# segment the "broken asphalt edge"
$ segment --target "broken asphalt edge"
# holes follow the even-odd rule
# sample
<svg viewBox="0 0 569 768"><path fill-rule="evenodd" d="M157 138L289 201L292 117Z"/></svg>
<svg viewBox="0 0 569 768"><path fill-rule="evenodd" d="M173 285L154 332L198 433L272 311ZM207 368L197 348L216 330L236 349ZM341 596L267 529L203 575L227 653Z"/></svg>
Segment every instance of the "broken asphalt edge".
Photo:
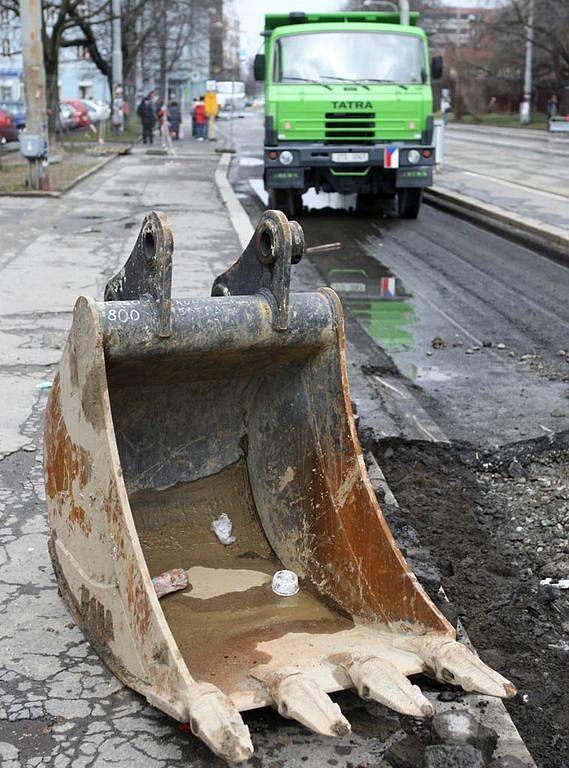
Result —
<svg viewBox="0 0 569 768"><path fill-rule="evenodd" d="M471 694L465 696L461 702L446 703L437 701L436 693L429 696L437 712L446 711L454 707L468 711L486 726L493 727L499 735L499 741L494 758L509 755L516 757L528 768L536 768L536 765L501 699ZM222 199L227 208L230 220L242 247L245 248L254 232L254 228L245 209L238 198L229 180L229 173L232 156L230 153L222 153L215 172L215 181ZM369 473L372 487L382 489L386 504L400 507L374 455L369 452ZM432 421L408 389L404 392L400 392L396 401L402 399L404 411L408 409L411 399L414 404L414 411L424 413L426 421ZM434 442L451 442L437 426L436 438L432 434L429 439ZM463 625L460 626L460 640L474 650ZM360 414L360 419L365 429L365 414Z"/></svg>
<svg viewBox="0 0 569 768"><path fill-rule="evenodd" d="M563 230L535 219L527 218L464 194L446 189L436 185L425 190L424 197L425 203L472 222L522 245L526 246L564 264L569 264L569 235Z"/></svg>

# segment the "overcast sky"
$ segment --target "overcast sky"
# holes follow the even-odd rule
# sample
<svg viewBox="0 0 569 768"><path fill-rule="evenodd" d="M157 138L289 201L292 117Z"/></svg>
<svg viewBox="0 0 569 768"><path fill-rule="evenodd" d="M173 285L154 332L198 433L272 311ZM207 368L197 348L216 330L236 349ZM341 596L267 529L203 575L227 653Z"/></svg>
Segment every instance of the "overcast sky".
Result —
<svg viewBox="0 0 569 768"><path fill-rule="evenodd" d="M308 12L339 10L342 4L341 0L235 0L235 5L239 14L242 33L242 43L249 57L259 51L262 40L259 33L262 32L265 13L289 12L298 10ZM456 6L471 6L492 4L492 0L451 0L446 4ZM413 8L413 0L410 1L411 9Z"/></svg>

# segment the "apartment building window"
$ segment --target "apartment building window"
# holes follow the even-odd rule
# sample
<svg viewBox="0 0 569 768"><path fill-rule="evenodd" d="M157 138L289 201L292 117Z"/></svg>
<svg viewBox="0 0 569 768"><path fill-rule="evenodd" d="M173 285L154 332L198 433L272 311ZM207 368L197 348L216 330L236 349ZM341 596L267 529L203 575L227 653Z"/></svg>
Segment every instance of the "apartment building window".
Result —
<svg viewBox="0 0 569 768"><path fill-rule="evenodd" d="M0 102L8 102L12 100L12 87L8 85L2 85L0 88Z"/></svg>
<svg viewBox="0 0 569 768"><path fill-rule="evenodd" d="M3 8L1 9L0 10L0 23L4 25L8 24L10 20L10 14L8 10L9 9Z"/></svg>
<svg viewBox="0 0 569 768"><path fill-rule="evenodd" d="M1 41L3 42L2 43L1 48L3 57L4 56L11 56L11 49L10 41L7 37Z"/></svg>

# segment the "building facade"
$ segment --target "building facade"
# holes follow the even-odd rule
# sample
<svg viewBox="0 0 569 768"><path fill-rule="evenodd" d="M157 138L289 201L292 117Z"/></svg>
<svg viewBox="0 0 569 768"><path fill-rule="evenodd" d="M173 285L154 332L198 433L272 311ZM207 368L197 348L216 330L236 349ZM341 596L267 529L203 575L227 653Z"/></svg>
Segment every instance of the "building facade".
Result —
<svg viewBox="0 0 569 768"><path fill-rule="evenodd" d="M177 98L184 106L205 92L207 80L242 79L239 54L240 44L239 22L233 0L194 0L191 4L187 38L179 55L167 77L167 95ZM58 80L60 99L93 99L109 102L110 96L108 80L92 62L86 49L80 46L60 48ZM20 39L20 20L15 14L3 9L0 13L0 102L24 101L23 72ZM159 59L155 48L140 54L137 68L136 97L159 87ZM99 25L100 34L109 34L110 31ZM173 27L172 38L176 35Z"/></svg>

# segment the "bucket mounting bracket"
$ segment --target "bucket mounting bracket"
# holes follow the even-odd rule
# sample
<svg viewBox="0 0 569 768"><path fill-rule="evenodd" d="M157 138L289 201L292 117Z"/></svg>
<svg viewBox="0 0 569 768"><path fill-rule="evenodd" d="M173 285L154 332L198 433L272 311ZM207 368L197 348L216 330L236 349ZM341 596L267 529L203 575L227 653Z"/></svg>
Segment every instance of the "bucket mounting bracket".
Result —
<svg viewBox="0 0 569 768"><path fill-rule="evenodd" d="M272 310L272 324L275 330L286 330L288 326L288 318L291 264L297 264L304 254L304 237L302 229L298 223L293 221L289 222L285 215L279 211L269 210L261 218L249 243L238 260L226 271L215 279L212 289L212 296L251 295L261 293L268 301Z"/></svg>
<svg viewBox="0 0 569 768"><path fill-rule="evenodd" d="M126 263L116 275L107 282L104 294L104 301L124 301L146 299L154 301L158 307L158 336L166 338L172 334L171 315L171 294L172 272L173 236L167 216L162 213L153 211L146 215L134 247Z"/></svg>

